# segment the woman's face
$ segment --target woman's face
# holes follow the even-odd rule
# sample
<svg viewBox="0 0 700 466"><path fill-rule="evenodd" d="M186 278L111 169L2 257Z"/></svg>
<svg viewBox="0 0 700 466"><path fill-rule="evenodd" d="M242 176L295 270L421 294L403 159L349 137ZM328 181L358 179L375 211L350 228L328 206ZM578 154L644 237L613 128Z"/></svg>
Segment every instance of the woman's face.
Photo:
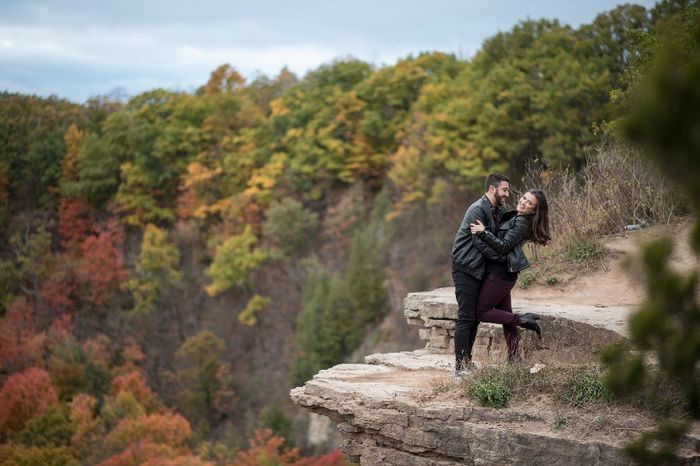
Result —
<svg viewBox="0 0 700 466"><path fill-rule="evenodd" d="M535 195L529 192L527 192L522 195L518 202L517 208L516 209L519 214L534 214L538 201Z"/></svg>

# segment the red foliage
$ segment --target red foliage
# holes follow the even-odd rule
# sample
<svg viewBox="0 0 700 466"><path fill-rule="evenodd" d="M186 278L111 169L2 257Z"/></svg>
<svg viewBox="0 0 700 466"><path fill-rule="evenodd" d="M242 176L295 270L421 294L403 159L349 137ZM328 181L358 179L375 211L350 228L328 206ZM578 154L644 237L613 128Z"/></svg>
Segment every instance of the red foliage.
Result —
<svg viewBox="0 0 700 466"><path fill-rule="evenodd" d="M112 381L112 393L116 395L121 391L127 391L133 394L139 403L147 409L149 409L153 407L155 400L155 396L145 380L142 373L135 369L134 371L121 375L115 377Z"/></svg>
<svg viewBox="0 0 700 466"><path fill-rule="evenodd" d="M105 229L99 232L97 236L90 236L84 240L81 246L83 257L82 265L78 271L78 280L87 287L89 295L88 300L95 307L101 306L119 286L120 282L126 279L127 275L124 269L121 255L118 249L123 241L123 234L115 222L111 222Z"/></svg>
<svg viewBox="0 0 700 466"><path fill-rule="evenodd" d="M283 449L284 439L274 435L270 429L257 430L254 438L249 441L250 448L246 451L238 452L229 466L257 466L261 464L273 464L279 466L342 466L345 464L341 453L337 450L326 455L318 457L313 457L301 458L297 448L289 449Z"/></svg>
<svg viewBox="0 0 700 466"><path fill-rule="evenodd" d="M50 272L40 284L39 291L41 297L48 307L54 314L59 315L76 312L75 294L77 287L74 271L76 266L75 261L69 254L61 254L50 261L51 267Z"/></svg>
<svg viewBox="0 0 700 466"><path fill-rule="evenodd" d="M14 300L10 305L5 316L0 319L0 369L5 372L10 373L16 372L24 368L28 361L29 352L27 346L35 332L33 312L33 308L26 298L23 296Z"/></svg>
<svg viewBox="0 0 700 466"><path fill-rule="evenodd" d="M82 198L63 197L60 201L58 213L58 228L61 245L66 251L74 253L80 252L80 246L89 233L92 224L93 210Z"/></svg>
<svg viewBox="0 0 700 466"><path fill-rule="evenodd" d="M169 447L157 444L149 440L142 440L129 446L119 453L100 463L99 466L127 466L140 465L149 460L156 460L157 462L166 461L173 453Z"/></svg>
<svg viewBox="0 0 700 466"><path fill-rule="evenodd" d="M282 446L285 440L280 437L274 436L272 430L268 429L256 430L255 438L249 440L250 448L246 451L238 452L230 466L256 466L260 464L275 464L281 466L294 466L299 459L298 449L294 449L283 451Z"/></svg>
<svg viewBox="0 0 700 466"><path fill-rule="evenodd" d="M264 212L262 208L259 204L255 202L251 202L245 209L245 215L246 223L251 226L256 236L260 236L262 233L262 227Z"/></svg>
<svg viewBox="0 0 700 466"><path fill-rule="evenodd" d="M106 439L106 446L114 451L118 451L144 440L149 440L153 442L175 448L182 448L191 435L191 428L189 423L184 417L174 413L166 413L164 414L152 414L146 417L134 418L124 418L119 423L108 435Z"/></svg>
<svg viewBox="0 0 700 466"><path fill-rule="evenodd" d="M68 314L65 314L55 319L54 319L48 332L49 340L50 341L55 344L60 344L72 336L72 316Z"/></svg>
<svg viewBox="0 0 700 466"><path fill-rule="evenodd" d="M309 466L341 466L345 464L342 452L339 450L335 450L327 454L314 458L312 458L309 463Z"/></svg>
<svg viewBox="0 0 700 466"><path fill-rule="evenodd" d="M9 434L21 430L25 423L37 415L42 413L50 406L58 403L58 396L48 373L42 369L31 368L23 372L11 375L7 380L0 391L0 434Z"/></svg>

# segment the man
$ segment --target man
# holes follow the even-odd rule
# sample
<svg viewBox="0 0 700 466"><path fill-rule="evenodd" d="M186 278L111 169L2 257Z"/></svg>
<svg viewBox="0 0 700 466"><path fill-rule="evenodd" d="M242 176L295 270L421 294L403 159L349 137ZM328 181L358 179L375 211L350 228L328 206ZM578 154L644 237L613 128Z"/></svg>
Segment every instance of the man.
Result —
<svg viewBox="0 0 700 466"><path fill-rule="evenodd" d="M508 198L510 194L510 179L504 175L493 173L488 176L485 183L485 194L468 208L455 238L452 253L452 273L458 306L458 317L455 330L455 378L460 381L464 374L473 370L472 351L478 326L476 318L476 305L481 282L485 272L485 259L481 252L475 247L472 235L470 231L470 224L480 220L490 232L495 233L501 214L500 208Z"/></svg>

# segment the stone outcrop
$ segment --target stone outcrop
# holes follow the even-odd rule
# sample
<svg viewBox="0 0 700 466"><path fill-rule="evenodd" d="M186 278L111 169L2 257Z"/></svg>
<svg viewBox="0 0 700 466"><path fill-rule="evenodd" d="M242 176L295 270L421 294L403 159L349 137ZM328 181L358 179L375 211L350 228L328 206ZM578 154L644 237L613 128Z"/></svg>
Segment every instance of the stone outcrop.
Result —
<svg viewBox="0 0 700 466"><path fill-rule="evenodd" d="M524 332L520 347L521 357L538 350L547 349L553 354L562 354L567 358L576 351L585 356L590 355L596 348L610 343L622 337L625 331L625 323L629 307L601 307L581 305L568 305L564 307L545 302L513 299L512 305L515 313L534 312L542 316L541 322L546 331L542 341L537 340L531 332ZM409 325L422 327L418 330L421 339L426 341L425 350L436 353L454 353L454 332L457 315L457 305L454 295L454 288L442 288L429 292L411 293L404 299L404 314ZM505 342L501 326L494 324L480 323L473 352L475 359L483 361L505 360Z"/></svg>
<svg viewBox="0 0 700 466"><path fill-rule="evenodd" d="M605 419L605 429L588 428L602 422L597 413L583 410L568 414L575 420L570 427L559 430L553 428L559 411L546 396L513 402L508 408L497 410L478 406L464 396L456 396L451 348L456 310L452 288L432 292L410 294L405 301L405 315L410 324L418 325L427 343L425 349L408 352L371 355L365 358L365 364L342 364L320 372L303 386L292 390L291 398L299 405L333 420L337 425L341 449L360 465L513 465L517 464L540 465L621 465L630 463L621 451L624 442L637 436L640 430L652 426L654 421L637 414L628 414L623 410ZM524 356L528 362L568 357L579 358L590 354L593 347L622 337L625 310L615 309L575 307L571 309L549 307L543 303L520 302L515 306L540 313L545 337L543 342L525 340ZM500 327L481 324L476 360L483 364L502 359ZM682 464L700 464L700 434L695 426L682 445Z"/></svg>

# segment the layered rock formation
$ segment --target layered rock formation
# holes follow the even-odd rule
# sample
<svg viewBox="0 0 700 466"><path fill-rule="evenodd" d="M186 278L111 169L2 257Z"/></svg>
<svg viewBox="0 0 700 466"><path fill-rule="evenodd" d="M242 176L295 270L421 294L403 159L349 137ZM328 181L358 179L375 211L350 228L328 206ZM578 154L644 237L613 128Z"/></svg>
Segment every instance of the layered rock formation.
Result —
<svg viewBox="0 0 700 466"><path fill-rule="evenodd" d="M652 419L611 407L604 413L583 410L565 411L546 396L512 402L508 408L498 410L476 406L454 386L451 345L456 309L452 288L411 294L405 299L405 314L410 324L418 325L427 344L425 349L408 352L372 355L367 357L364 364L342 364L321 372L303 386L291 391L294 402L337 423L342 449L352 460L364 465L480 465L493 464L572 465L589 464L606 465L629 464L621 449L624 442L638 435L639 431L653 425ZM570 309L523 301L514 306L541 313L545 337L541 343L530 337L524 340L523 355L529 363L588 358L596 346L621 338L624 331L624 316L628 310L578 306ZM502 360L503 343L499 327L481 324L475 358L482 364ZM683 464L699 464L700 438L696 427L682 445ZM557 419L572 419L567 428L555 429Z"/></svg>

